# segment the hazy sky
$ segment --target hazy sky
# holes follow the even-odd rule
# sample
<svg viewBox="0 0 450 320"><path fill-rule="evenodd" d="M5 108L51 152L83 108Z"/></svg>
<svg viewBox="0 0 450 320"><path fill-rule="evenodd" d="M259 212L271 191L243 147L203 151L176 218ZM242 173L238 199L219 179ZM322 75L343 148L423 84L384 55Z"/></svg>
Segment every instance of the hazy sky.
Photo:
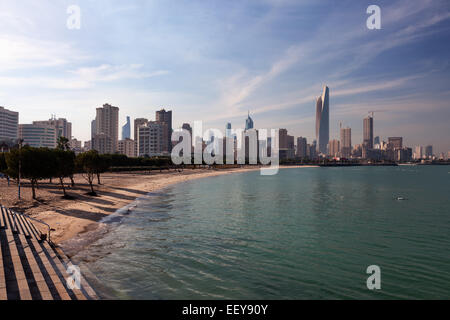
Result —
<svg viewBox="0 0 450 320"><path fill-rule="evenodd" d="M221 1L207 0L165 1L75 0L68 1L2 0L0 6L0 105L20 112L20 123L49 119L51 114L66 118L73 123L73 136L86 141L90 138L90 122L95 116L95 108L107 103L120 107L120 126L124 125L126 116L154 118L154 112L162 107L174 111L174 128L185 122L204 120L205 126L223 129L227 121L242 129L249 109L258 128L287 128L290 134L314 139L315 97L320 95L324 84L330 86L330 138L338 138L339 120L352 128L352 144L361 143L362 120L370 110L384 110L375 114L375 134L385 139L389 136L403 136L407 146L433 144L438 152L450 150L450 2L418 0L386 1L338 1L298 0ZM370 30L366 28L367 6L377 4L381 9L381 30ZM81 30L69 30L66 26L68 5L78 5L81 9Z"/></svg>

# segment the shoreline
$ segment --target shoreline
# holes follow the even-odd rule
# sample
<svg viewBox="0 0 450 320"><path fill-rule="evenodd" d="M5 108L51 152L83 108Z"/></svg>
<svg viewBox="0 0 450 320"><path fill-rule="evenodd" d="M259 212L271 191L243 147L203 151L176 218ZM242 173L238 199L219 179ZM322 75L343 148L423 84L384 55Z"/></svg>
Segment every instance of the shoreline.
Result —
<svg viewBox="0 0 450 320"><path fill-rule="evenodd" d="M86 196L89 187L81 175L75 175L75 187L68 189L68 194L72 195L77 199L73 200L62 199L59 185L55 182L51 183L41 182L37 191L38 201L31 201L31 192L29 184L24 183L22 190L23 200L17 202L17 186L13 183L8 187L5 180L1 179L0 184L1 192L0 203L17 211L23 212L50 225L54 230L51 235L52 241L58 245L65 244L71 241L75 242L92 232L101 234L100 226L105 225L102 221L144 196L152 192L156 192L172 185L183 182L222 175L260 170L260 167L245 166L237 168L210 170L206 169L185 169L180 172L176 171L143 173L139 172L105 173L101 176L102 185L95 184L94 188L99 193L98 197ZM306 166L280 166L280 169L289 168L317 167L305 165ZM41 232L46 232L43 227ZM36 227L41 228L38 223Z"/></svg>

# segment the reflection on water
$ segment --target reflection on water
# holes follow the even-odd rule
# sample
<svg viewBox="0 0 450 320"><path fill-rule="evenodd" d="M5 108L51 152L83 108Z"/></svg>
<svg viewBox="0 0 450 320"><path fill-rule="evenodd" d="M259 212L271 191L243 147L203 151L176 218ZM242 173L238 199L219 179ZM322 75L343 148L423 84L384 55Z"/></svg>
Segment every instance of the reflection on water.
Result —
<svg viewBox="0 0 450 320"><path fill-rule="evenodd" d="M449 233L450 221L449 178L446 167L425 166L412 168L392 167L323 168L284 169L277 176L260 176L257 171L216 177L187 182L139 199L129 213L119 212L116 217L106 222L109 232L74 258L104 297L128 299L285 299L448 298L450 289ZM374 292L366 288L366 267L373 264L380 265L382 272L382 291ZM395 201L397 195L403 195L408 201Z"/></svg>

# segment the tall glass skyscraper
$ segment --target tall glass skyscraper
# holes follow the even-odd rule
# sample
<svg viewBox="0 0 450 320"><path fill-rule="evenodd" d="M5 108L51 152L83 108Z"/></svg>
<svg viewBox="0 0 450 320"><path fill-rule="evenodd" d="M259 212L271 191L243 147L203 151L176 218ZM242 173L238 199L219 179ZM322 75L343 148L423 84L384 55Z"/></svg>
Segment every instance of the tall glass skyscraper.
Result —
<svg viewBox="0 0 450 320"><path fill-rule="evenodd" d="M245 130L249 130L254 128L254 124L252 119L249 114L248 112L248 118L246 119Z"/></svg>
<svg viewBox="0 0 450 320"><path fill-rule="evenodd" d="M329 89L326 85L324 87L322 96L319 97L316 102L316 137L318 144L318 152L323 154L327 154L327 149L329 141Z"/></svg>
<svg viewBox="0 0 450 320"><path fill-rule="evenodd" d="M368 118L364 118L363 123L363 144L369 149L373 149L373 139L374 141L373 133L373 117L371 116L366 117Z"/></svg>
<svg viewBox="0 0 450 320"><path fill-rule="evenodd" d="M127 116L127 120L126 124L122 127L122 140L129 139L131 138L131 125L130 118L131 117Z"/></svg>

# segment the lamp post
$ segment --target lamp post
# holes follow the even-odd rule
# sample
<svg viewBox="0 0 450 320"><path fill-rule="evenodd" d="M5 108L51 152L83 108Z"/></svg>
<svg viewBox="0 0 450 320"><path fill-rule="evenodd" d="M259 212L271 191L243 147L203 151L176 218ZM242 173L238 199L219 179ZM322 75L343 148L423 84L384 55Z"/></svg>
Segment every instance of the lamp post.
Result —
<svg viewBox="0 0 450 320"><path fill-rule="evenodd" d="M23 140L24 139L19 139L19 154L18 175L18 199L21 200L21 151Z"/></svg>

